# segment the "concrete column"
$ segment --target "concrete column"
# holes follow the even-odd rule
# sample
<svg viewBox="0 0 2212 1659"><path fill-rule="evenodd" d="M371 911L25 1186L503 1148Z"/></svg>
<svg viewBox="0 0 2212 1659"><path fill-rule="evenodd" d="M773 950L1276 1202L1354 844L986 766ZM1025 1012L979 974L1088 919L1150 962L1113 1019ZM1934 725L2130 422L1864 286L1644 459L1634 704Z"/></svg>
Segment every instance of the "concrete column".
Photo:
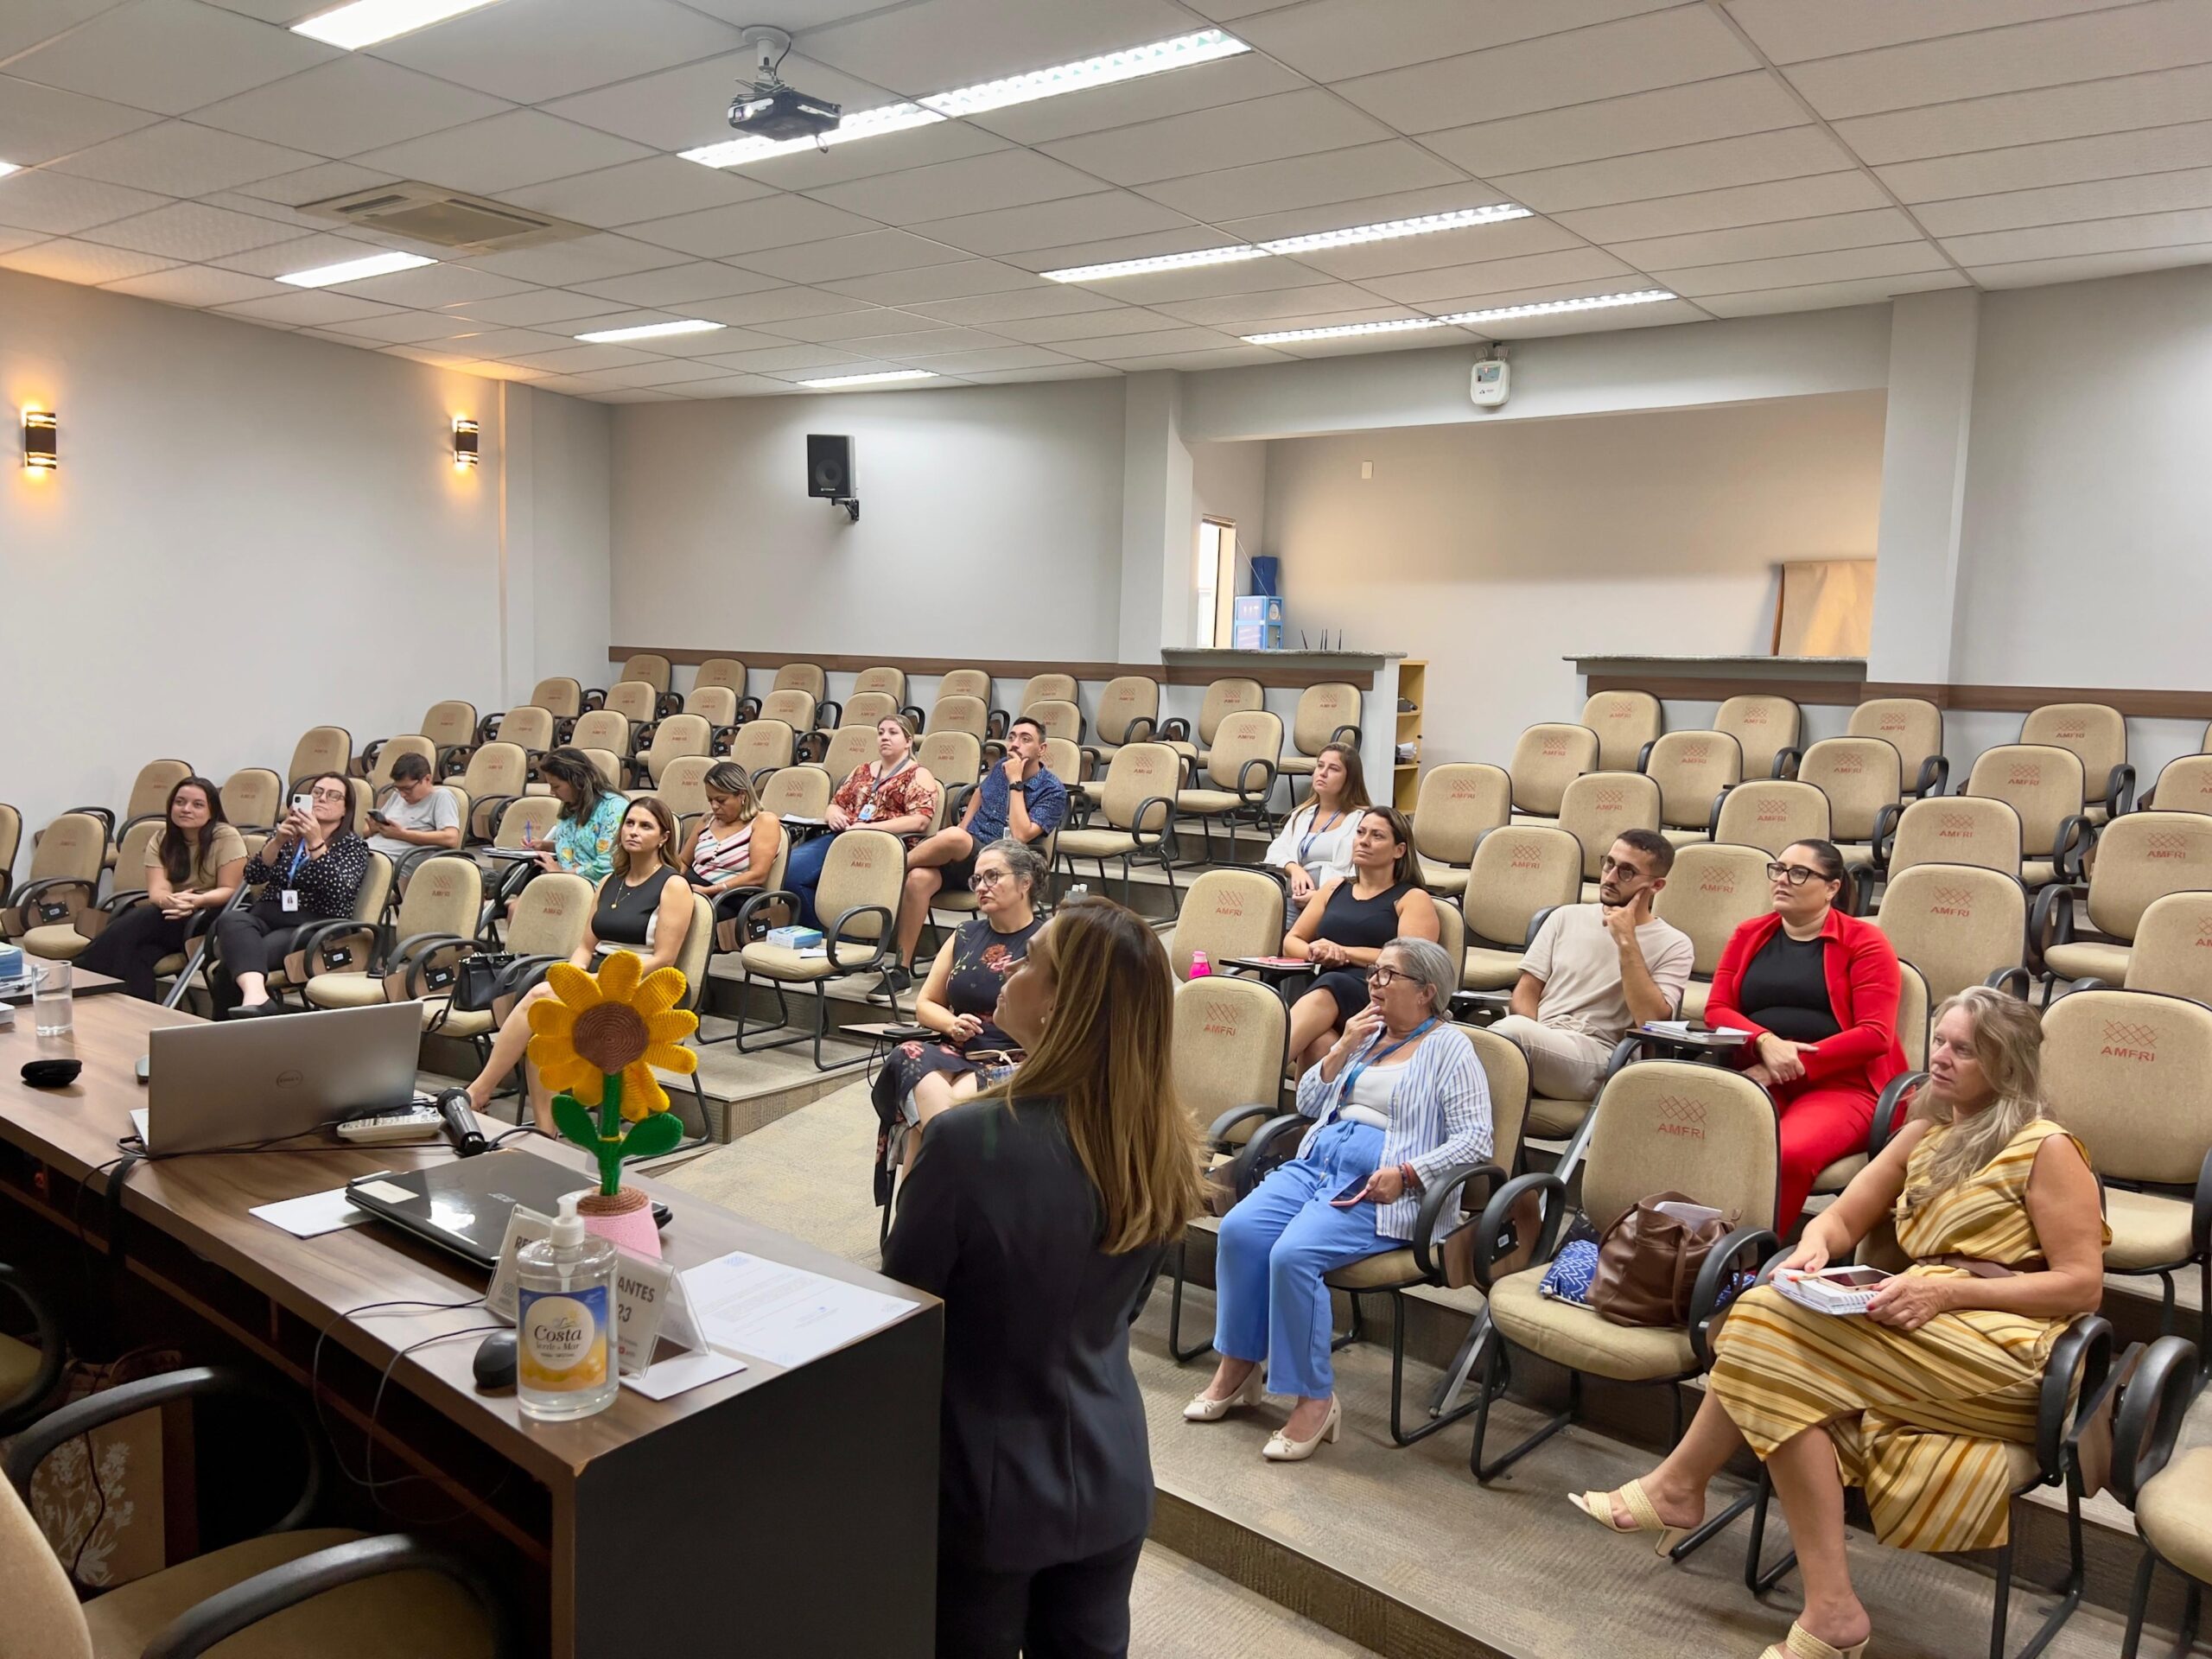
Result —
<svg viewBox="0 0 2212 1659"><path fill-rule="evenodd" d="M1162 371L1128 375L1125 380L1124 480L1121 602L1118 641L1120 660L1132 664L1157 662L1161 646L1192 644L1192 458L1180 435L1182 380L1179 372Z"/></svg>
<svg viewBox="0 0 2212 1659"><path fill-rule="evenodd" d="M1870 681L1942 683L1951 680L1956 592L1973 396L1980 295L1974 289L1960 289L1900 296L1893 302L1873 615L1868 675Z"/></svg>

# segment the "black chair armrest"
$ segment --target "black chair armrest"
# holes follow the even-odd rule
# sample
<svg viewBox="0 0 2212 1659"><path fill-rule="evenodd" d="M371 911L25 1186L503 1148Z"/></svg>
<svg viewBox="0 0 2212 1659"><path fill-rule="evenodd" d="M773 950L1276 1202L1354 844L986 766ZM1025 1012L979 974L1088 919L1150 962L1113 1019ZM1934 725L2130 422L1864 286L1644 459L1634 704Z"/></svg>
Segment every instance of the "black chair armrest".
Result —
<svg viewBox="0 0 2212 1659"><path fill-rule="evenodd" d="M1635 1036L1624 1037L1616 1044L1601 1071L1598 1086L1600 1093L1605 1084L1622 1067L1640 1057L1642 1051L1642 1040Z"/></svg>
<svg viewBox="0 0 2212 1659"><path fill-rule="evenodd" d="M67 1362L66 1336L56 1307L28 1275L10 1265L0 1262L0 1289L22 1306L31 1316L40 1361L28 1382L10 1398L0 1400L0 1433L9 1433L35 1418L60 1383Z"/></svg>
<svg viewBox="0 0 2212 1659"><path fill-rule="evenodd" d="M1333 743L1346 743L1357 749L1363 741L1362 728L1355 723L1346 723L1338 727L1332 731L1329 742Z"/></svg>
<svg viewBox="0 0 2212 1659"><path fill-rule="evenodd" d="M404 972L407 1000L419 1000L451 990L455 975L452 963L481 948L480 942L447 932L430 932L410 936L394 944L387 955L385 972Z"/></svg>
<svg viewBox="0 0 2212 1659"><path fill-rule="evenodd" d="M2074 935L2075 894L2062 880L2045 887L2037 896L2030 917L2025 944L2027 967L2038 976L2049 972L2044 957L2050 945L2070 943Z"/></svg>
<svg viewBox="0 0 2212 1659"><path fill-rule="evenodd" d="M1634 770L1639 773L1648 773L1648 763L1655 748L1656 740L1652 740L1641 746Z"/></svg>
<svg viewBox="0 0 2212 1659"><path fill-rule="evenodd" d="M1539 908L1531 915L1523 944L1524 950L1533 947L1538 934L1549 916L1560 906L1548 906Z"/></svg>
<svg viewBox="0 0 2212 1659"><path fill-rule="evenodd" d="M310 980L319 973L318 957L325 940L365 931L372 934L371 960L359 964L364 971L372 970L390 935L380 925L342 917L310 923L301 930L286 953L300 952L307 961Z"/></svg>
<svg viewBox="0 0 2212 1659"><path fill-rule="evenodd" d="M87 907L95 902L99 884L97 877L89 880L70 877L54 877L32 882L16 889L11 899L12 906L29 912L35 908L41 911L38 922L57 922L67 919L77 909ZM73 890L82 890L82 904L70 905L54 896ZM58 914L45 914L49 909L58 909Z"/></svg>
<svg viewBox="0 0 2212 1659"><path fill-rule="evenodd" d="M682 696L672 690L659 694L656 704L656 712L658 716L664 717L683 712L683 703Z"/></svg>
<svg viewBox="0 0 2212 1659"><path fill-rule="evenodd" d="M1135 812L1128 830L1139 848L1149 849L1165 844L1173 845L1175 834L1176 810L1174 800L1168 797L1151 797L1141 801ZM1154 807L1160 809L1161 823L1156 830L1148 830L1144 827Z"/></svg>
<svg viewBox="0 0 2212 1659"><path fill-rule="evenodd" d="M759 717L761 705L760 698L747 696L741 696L737 699L736 715L738 723L743 724Z"/></svg>
<svg viewBox="0 0 2212 1659"><path fill-rule="evenodd" d="M1802 762L1802 750L1793 747L1778 749L1774 760L1770 777L1777 779L1791 779L1796 778Z"/></svg>
<svg viewBox="0 0 2212 1659"><path fill-rule="evenodd" d="M480 717L476 728L475 741L478 745L494 741L503 721L505 711L493 711Z"/></svg>
<svg viewBox="0 0 2212 1659"><path fill-rule="evenodd" d="M988 738L1002 739L1008 732L1013 716L1007 710L998 709L992 709L987 714L986 732Z"/></svg>
<svg viewBox="0 0 2212 1659"><path fill-rule="evenodd" d="M1438 1226L1447 1214L1465 1214L1464 1190L1473 1181L1483 1181L1484 1200L1506 1181L1505 1173L1494 1163L1456 1166L1422 1192L1411 1243L1418 1268L1425 1280L1438 1286L1446 1282L1444 1263L1435 1255L1432 1240ZM1461 1222L1461 1225L1479 1224L1479 1211L1477 1217ZM1460 1206L1456 1212L1447 1207L1455 1202Z"/></svg>
<svg viewBox="0 0 2212 1659"><path fill-rule="evenodd" d="M1154 716L1134 716L1126 726L1118 745L1124 746L1142 741L1154 741L1158 728L1157 722Z"/></svg>
<svg viewBox="0 0 2212 1659"><path fill-rule="evenodd" d="M1728 793L1737 785L1726 786L1714 797L1709 811L1707 830L1708 841L1717 842L1719 818Z"/></svg>
<svg viewBox="0 0 2212 1659"><path fill-rule="evenodd" d="M759 891L743 902L735 917L741 946L755 937L753 931L753 918L756 913L772 901L780 901L787 906L790 914L796 916L800 914L801 895L789 888Z"/></svg>
<svg viewBox="0 0 2212 1659"><path fill-rule="evenodd" d="M111 894L88 908L105 912L111 918L141 905L152 903L150 894L143 888L135 888Z"/></svg>
<svg viewBox="0 0 2212 1659"><path fill-rule="evenodd" d="M1160 737L1170 741L1191 741L1191 727L1188 719L1172 719L1155 728Z"/></svg>
<svg viewBox="0 0 2212 1659"><path fill-rule="evenodd" d="M1904 804L1891 804L1883 806L1877 814L1872 838L1872 855L1873 868L1878 873L1886 873L1893 853L1896 836L1904 810Z"/></svg>
<svg viewBox="0 0 2212 1659"><path fill-rule="evenodd" d="M1947 789L1950 772L1950 764L1946 755L1936 754L1925 758L1916 779L1908 792L1912 798L1924 798L1943 794Z"/></svg>
<svg viewBox="0 0 2212 1659"><path fill-rule="evenodd" d="M2108 775L2107 795L2109 817L2117 818L2133 810L2137 781L2136 768L2131 764L2124 762L2112 768Z"/></svg>
<svg viewBox="0 0 2212 1659"><path fill-rule="evenodd" d="M2062 883L2078 884L2085 880L2086 858L2095 842L2097 832L2085 815L2071 815L2062 823L2055 836L2052 856L2059 880Z"/></svg>
<svg viewBox="0 0 2212 1659"><path fill-rule="evenodd" d="M817 705L816 724L825 730L834 731L842 722L843 705L840 701L826 699Z"/></svg>
<svg viewBox="0 0 2212 1659"><path fill-rule="evenodd" d="M2022 1001L2027 1001L2033 976L2030 969L2022 965L1993 970L1985 982L1988 988L2002 991ZM2092 982L2078 982L2077 987L2088 984ZM2094 982L2098 988L2104 988L2101 982Z"/></svg>
<svg viewBox="0 0 2212 1659"><path fill-rule="evenodd" d="M794 760L798 764L819 764L825 759L831 737L830 730L817 728L798 735L794 743Z"/></svg>
<svg viewBox="0 0 2212 1659"><path fill-rule="evenodd" d="M2193 1196L2191 1233L2193 1255L2202 1257L2212 1252L2212 1152L2209 1152L2200 1169Z"/></svg>
<svg viewBox="0 0 2212 1659"><path fill-rule="evenodd" d="M832 969L840 973L861 972L880 965L893 945L896 918L893 909L879 905L858 906L839 913L823 931L827 957ZM872 916L880 918L879 932L874 941L846 940L842 938L848 923L855 918ZM866 957L848 963L840 954L841 943L853 948L866 948Z"/></svg>
<svg viewBox="0 0 2212 1659"><path fill-rule="evenodd" d="M1770 1229L1745 1226L1730 1233L1708 1253L1692 1288L1688 1332L1693 1351L1701 1370L1711 1367L1710 1336L1721 1290L1741 1269L1737 1264L1748 1255L1777 1251L1780 1241Z"/></svg>
<svg viewBox="0 0 2212 1659"><path fill-rule="evenodd" d="M500 971L494 983L494 1000L501 996L523 995L540 982L551 965L569 958L550 955L535 955L518 957Z"/></svg>
<svg viewBox="0 0 2212 1659"><path fill-rule="evenodd" d="M2114 1444L2111 1484L2116 1495L2133 1510L2139 1497L2142 1487L2167 1466L2196 1391L2196 1356L2192 1344L2177 1336L2164 1336L2149 1344L2125 1384L2114 1419Z"/></svg>
<svg viewBox="0 0 2212 1659"><path fill-rule="evenodd" d="M907 705L898 711L901 717L908 722L911 731L919 732L926 721L926 714L918 705Z"/></svg>
<svg viewBox="0 0 2212 1659"><path fill-rule="evenodd" d="M513 1630L506 1611L490 1580L472 1564L409 1534L391 1534L334 1545L253 1575L219 1592L182 1613L155 1636L143 1650L143 1659L194 1659L262 1620L346 1584L390 1573L425 1571L437 1572L461 1585L483 1610L493 1633L493 1653L503 1659L515 1651Z"/></svg>
<svg viewBox="0 0 2212 1659"><path fill-rule="evenodd" d="M1891 1079L1880 1093L1870 1125L1866 1154L1870 1161L1879 1155L1901 1126L1910 1106L1913 1092L1928 1079L1926 1071L1909 1071Z"/></svg>
<svg viewBox="0 0 2212 1659"><path fill-rule="evenodd" d="M1273 1115L1255 1130L1236 1157L1234 1166L1234 1189L1239 1198L1246 1195L1273 1169L1294 1158L1306 1133L1313 1128L1313 1121L1296 1112Z"/></svg>
<svg viewBox="0 0 2212 1659"><path fill-rule="evenodd" d="M1275 763L1262 758L1255 758L1244 763L1238 773L1237 792L1241 799L1248 805L1263 809L1278 778L1278 769ZM1263 781L1255 793L1249 782L1255 766L1261 769Z"/></svg>
<svg viewBox="0 0 2212 1659"><path fill-rule="evenodd" d="M69 809L70 812L95 817L101 821L108 838L111 842L116 837L116 812L111 809L101 806L82 805Z"/></svg>
<svg viewBox="0 0 2212 1659"><path fill-rule="evenodd" d="M740 728L736 724L710 727L709 750L710 756L723 756L730 753Z"/></svg>
<svg viewBox="0 0 2212 1659"><path fill-rule="evenodd" d="M1496 1265L1502 1256L1516 1252L1521 1242L1512 1223L1512 1211L1527 1193L1541 1194L1537 1236L1530 1266L1547 1265L1555 1255L1567 1211L1566 1183L1548 1172L1526 1173L1508 1182L1491 1194L1483 1211L1474 1242L1474 1271L1478 1285L1487 1294L1494 1280Z"/></svg>
<svg viewBox="0 0 2212 1659"><path fill-rule="evenodd" d="M1217 1151L1229 1151L1232 1146L1228 1137L1236 1128L1255 1118L1266 1119L1280 1115L1280 1106L1255 1103L1231 1108L1223 1113L1206 1129L1205 1138L1205 1144Z"/></svg>
<svg viewBox="0 0 2212 1659"><path fill-rule="evenodd" d="M2096 1314L2077 1314L2060 1334L2050 1352L2041 1386L2036 1445L2038 1465L2048 1481L2063 1473L2065 1452L2076 1422L2082 1421L2094 1410L2094 1398L2112 1367L2113 1332L2109 1323ZM2069 1419L2069 1401L2075 1402L2076 1408Z"/></svg>

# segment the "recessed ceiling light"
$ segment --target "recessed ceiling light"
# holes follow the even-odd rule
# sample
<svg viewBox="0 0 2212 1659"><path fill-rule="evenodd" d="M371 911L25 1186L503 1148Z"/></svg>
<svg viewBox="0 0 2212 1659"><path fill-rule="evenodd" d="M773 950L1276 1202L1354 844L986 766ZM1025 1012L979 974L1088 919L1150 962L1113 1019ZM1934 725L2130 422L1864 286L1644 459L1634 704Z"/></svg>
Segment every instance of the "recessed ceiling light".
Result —
<svg viewBox="0 0 2212 1659"><path fill-rule="evenodd" d="M1669 290L1652 289L1516 305L1436 316L1405 318L1321 327L1273 332L1240 337L1248 343L1267 345L1411 331L1442 327L1476 325L1534 316L1649 303L1678 298Z"/></svg>
<svg viewBox="0 0 2212 1659"><path fill-rule="evenodd" d="M1050 97L1113 84L1239 54L1251 49L1246 43L1217 28L920 99L923 106L947 116L968 116Z"/></svg>
<svg viewBox="0 0 2212 1659"><path fill-rule="evenodd" d="M318 288L361 280L439 263L428 257L407 252L391 251L278 276L278 282L305 288Z"/></svg>
<svg viewBox="0 0 2212 1659"><path fill-rule="evenodd" d="M1271 332L1241 337L1248 343L1267 345L1326 339L1414 331L1445 326L1448 319L1438 317L1414 317L1334 326Z"/></svg>
<svg viewBox="0 0 2212 1659"><path fill-rule="evenodd" d="M1232 245L1221 247L1149 257L1049 270L1040 273L1046 279L1064 283L1082 283L1120 276L1238 262L1269 257L1266 249L1249 245Z"/></svg>
<svg viewBox="0 0 2212 1659"><path fill-rule="evenodd" d="M495 0L354 0L350 3L316 15L292 26L292 31L347 50L354 50L420 29L492 3Z"/></svg>
<svg viewBox="0 0 2212 1659"><path fill-rule="evenodd" d="M912 103L900 103L846 115L837 128L819 137L779 140L748 136L679 153L682 158L719 169L816 148L817 144L832 145L938 123L945 118Z"/></svg>
<svg viewBox="0 0 2212 1659"><path fill-rule="evenodd" d="M695 319L652 323L579 334L573 337L582 342L605 344L719 330L727 326L721 322Z"/></svg>
<svg viewBox="0 0 2212 1659"><path fill-rule="evenodd" d="M910 369L809 379L799 382L800 385L814 388L833 388L909 381L938 378L932 372Z"/></svg>
<svg viewBox="0 0 2212 1659"><path fill-rule="evenodd" d="M0 176L4 176L20 169L18 165L0 161Z"/></svg>
<svg viewBox="0 0 2212 1659"><path fill-rule="evenodd" d="M1272 254L1290 254L1427 234L1529 217L1530 210L1515 204L1506 203L1389 221L1267 241L1258 245Z"/></svg>

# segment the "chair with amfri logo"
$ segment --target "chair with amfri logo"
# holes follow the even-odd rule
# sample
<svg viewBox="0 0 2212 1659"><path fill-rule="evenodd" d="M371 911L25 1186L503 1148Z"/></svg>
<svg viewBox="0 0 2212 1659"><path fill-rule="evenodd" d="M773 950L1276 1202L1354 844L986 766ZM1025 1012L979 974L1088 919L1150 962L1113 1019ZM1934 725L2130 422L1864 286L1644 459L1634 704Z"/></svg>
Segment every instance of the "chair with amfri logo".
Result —
<svg viewBox="0 0 2212 1659"><path fill-rule="evenodd" d="M2085 904L2088 923L2102 938L2093 940L2075 938L2076 898L2070 887L2054 884L2039 894L2029 927L2031 963L2043 980L2047 1002L2056 981L2093 978L2115 983L2127 980L2133 946L2145 912L2152 903L2171 893L2212 890L2212 816L2179 811L2136 812L2108 822L2097 837Z"/></svg>

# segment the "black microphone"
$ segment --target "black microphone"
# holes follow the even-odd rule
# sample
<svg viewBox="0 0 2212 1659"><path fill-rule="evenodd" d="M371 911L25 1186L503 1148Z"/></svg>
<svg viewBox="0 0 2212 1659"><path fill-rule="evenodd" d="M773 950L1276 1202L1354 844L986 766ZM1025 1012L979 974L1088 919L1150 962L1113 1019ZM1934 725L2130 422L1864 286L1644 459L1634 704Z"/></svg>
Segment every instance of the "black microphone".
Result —
<svg viewBox="0 0 2212 1659"><path fill-rule="evenodd" d="M486 1152L488 1145L476 1121L467 1090L448 1088L437 1095L434 1106L444 1121L446 1135L463 1159Z"/></svg>

